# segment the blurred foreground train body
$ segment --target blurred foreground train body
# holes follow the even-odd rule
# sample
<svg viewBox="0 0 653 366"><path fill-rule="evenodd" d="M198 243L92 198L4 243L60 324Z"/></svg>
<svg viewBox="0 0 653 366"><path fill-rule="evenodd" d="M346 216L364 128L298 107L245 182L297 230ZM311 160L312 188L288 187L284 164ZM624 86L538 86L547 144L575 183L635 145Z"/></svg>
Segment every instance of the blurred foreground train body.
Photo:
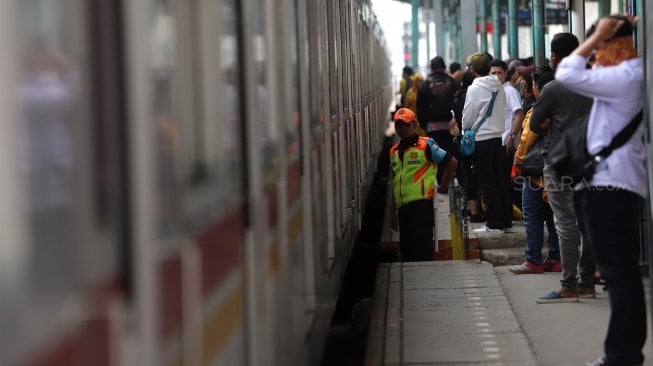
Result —
<svg viewBox="0 0 653 366"><path fill-rule="evenodd" d="M0 179L0 365L311 365L318 364L377 160L391 99L390 62L381 30L367 0L132 0L128 1L20 0L0 4L0 45L5 52L0 65L0 167L4 175Z"/></svg>

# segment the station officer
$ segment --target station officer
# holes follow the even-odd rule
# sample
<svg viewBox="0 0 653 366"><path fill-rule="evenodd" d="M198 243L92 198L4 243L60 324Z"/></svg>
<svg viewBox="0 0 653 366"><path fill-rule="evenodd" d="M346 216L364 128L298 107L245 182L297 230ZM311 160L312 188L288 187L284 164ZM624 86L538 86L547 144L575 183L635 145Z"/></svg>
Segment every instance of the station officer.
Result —
<svg viewBox="0 0 653 366"><path fill-rule="evenodd" d="M433 200L437 184L436 177L438 166L445 168L443 178L437 190L445 193L454 175L457 165L457 160L446 151L439 147L432 138L418 136L416 131L418 124L415 114L407 108L401 108L394 114L395 129L401 140L390 148L390 158L393 176L393 200L391 225L395 230L400 229L400 249L403 262L433 260L434 248L434 240L433 236L434 220Z"/></svg>

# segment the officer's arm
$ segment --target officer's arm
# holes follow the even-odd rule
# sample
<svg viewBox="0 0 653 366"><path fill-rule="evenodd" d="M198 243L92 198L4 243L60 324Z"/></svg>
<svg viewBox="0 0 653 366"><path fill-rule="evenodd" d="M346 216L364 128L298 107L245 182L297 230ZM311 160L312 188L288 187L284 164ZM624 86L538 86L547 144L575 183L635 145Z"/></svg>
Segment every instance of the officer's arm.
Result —
<svg viewBox="0 0 653 366"><path fill-rule="evenodd" d="M445 170L442 179L442 181L437 191L441 193L445 192L452 181L455 174L457 168L458 162L452 155L444 167Z"/></svg>
<svg viewBox="0 0 653 366"><path fill-rule="evenodd" d="M391 193L390 194L392 199L391 200L391 206L390 210L391 214L390 222L392 230L398 231L399 228L398 223L398 215L394 194L394 173L390 174L392 178L390 181L389 188ZM390 171L392 172L392 167L390 167Z"/></svg>
<svg viewBox="0 0 653 366"><path fill-rule="evenodd" d="M437 164L439 169L444 167L444 172L442 182L438 182L439 186L438 191L442 192L446 191L454 176L458 163L454 157L445 150L441 148L430 138L427 142L427 146L430 151L427 155L433 163Z"/></svg>

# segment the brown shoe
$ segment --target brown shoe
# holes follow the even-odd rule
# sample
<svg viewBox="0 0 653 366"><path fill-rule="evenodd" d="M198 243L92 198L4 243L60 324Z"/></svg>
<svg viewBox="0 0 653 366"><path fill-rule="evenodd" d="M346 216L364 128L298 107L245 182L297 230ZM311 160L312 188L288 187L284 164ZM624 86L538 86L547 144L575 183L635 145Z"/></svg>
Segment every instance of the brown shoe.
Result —
<svg viewBox="0 0 653 366"><path fill-rule="evenodd" d="M579 286L577 291L580 298L596 298L596 292L593 286L591 287L581 287Z"/></svg>

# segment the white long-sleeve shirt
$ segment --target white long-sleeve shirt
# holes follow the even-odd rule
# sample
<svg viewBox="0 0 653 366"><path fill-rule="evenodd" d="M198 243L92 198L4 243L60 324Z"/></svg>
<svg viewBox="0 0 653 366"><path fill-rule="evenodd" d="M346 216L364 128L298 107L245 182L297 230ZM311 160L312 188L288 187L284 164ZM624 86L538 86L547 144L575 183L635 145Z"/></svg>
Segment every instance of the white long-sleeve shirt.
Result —
<svg viewBox="0 0 653 366"><path fill-rule="evenodd" d="M485 121L479 130L475 134L475 141L482 141L494 138L500 138L505 128L505 110L506 96L501 83L497 77L492 75L475 78L473 82L468 88L465 100L462 116L462 129L469 129L476 126L481 120L486 112L492 97L492 92L498 92L491 114Z"/></svg>
<svg viewBox="0 0 653 366"><path fill-rule="evenodd" d="M573 92L593 98L593 103L589 117L587 135L587 146L589 154L595 154L610 144L612 140L633 118L642 108L644 100L644 72L641 58L636 58L621 62L619 65L608 67L597 67L591 70L585 68L586 59L578 55L570 55L562 60L556 71L556 80ZM643 197L647 197L646 152L644 141L644 129L642 125L627 143L615 150L607 159L607 167L598 169L589 185L595 187L618 188L634 192Z"/></svg>
<svg viewBox="0 0 653 366"><path fill-rule="evenodd" d="M522 109L521 103L521 99L519 93L508 81L503 84L503 88L506 95L506 100L504 114L505 112L505 124L504 131L502 134L502 145L505 145L507 139L513 127L513 120L515 116L516 111Z"/></svg>

